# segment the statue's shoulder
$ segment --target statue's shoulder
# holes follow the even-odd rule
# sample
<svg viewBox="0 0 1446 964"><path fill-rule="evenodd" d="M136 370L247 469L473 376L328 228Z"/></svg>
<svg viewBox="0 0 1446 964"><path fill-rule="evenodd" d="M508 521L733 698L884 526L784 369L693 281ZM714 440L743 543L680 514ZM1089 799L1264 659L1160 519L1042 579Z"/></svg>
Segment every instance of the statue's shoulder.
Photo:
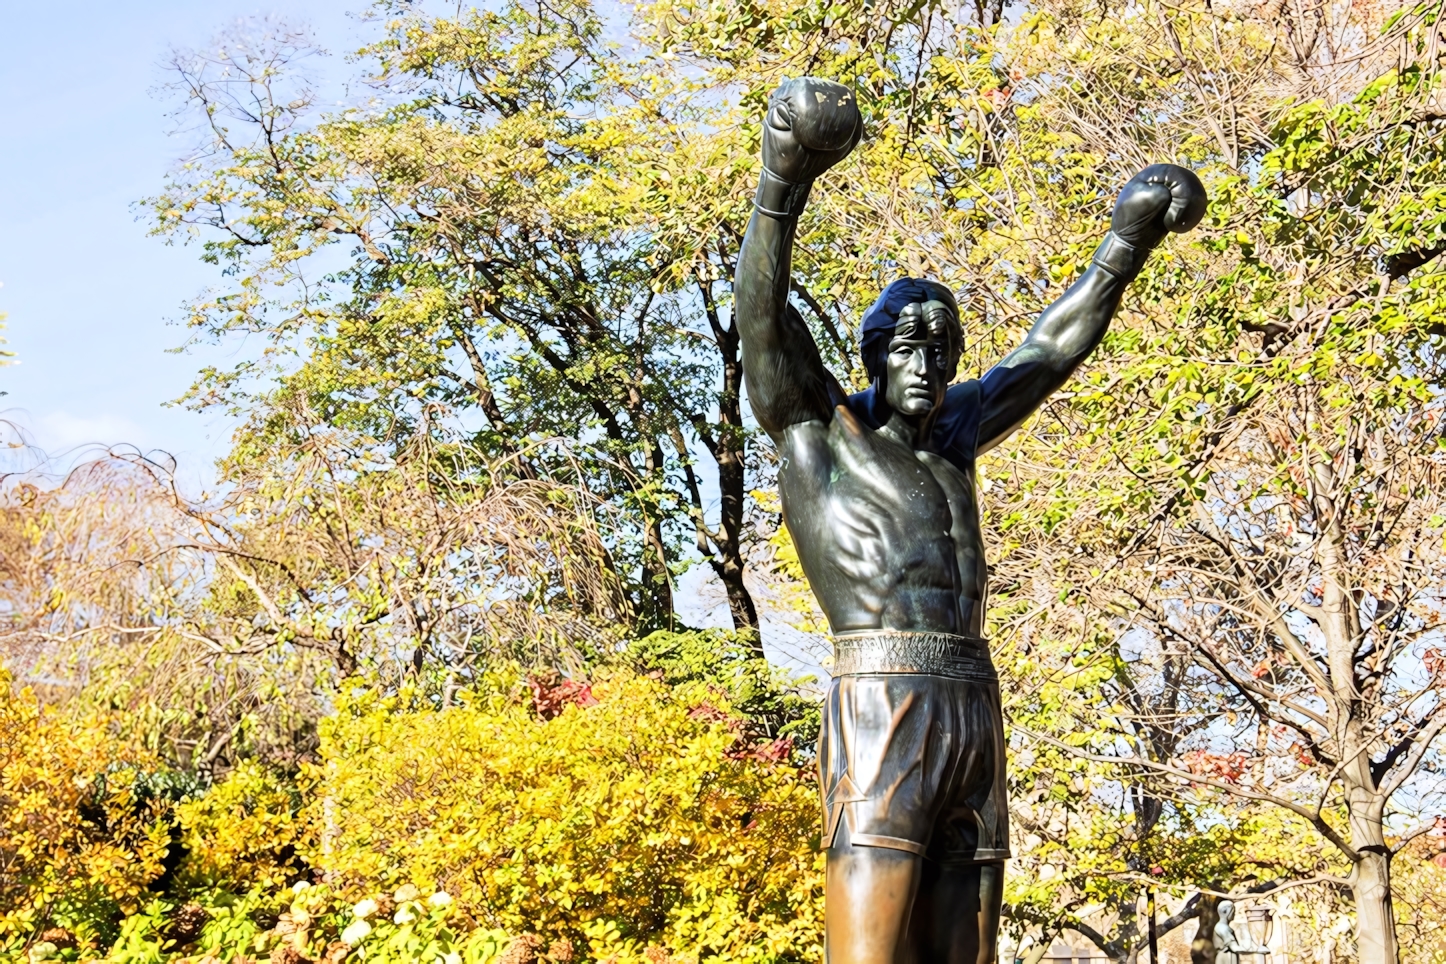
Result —
<svg viewBox="0 0 1446 964"><path fill-rule="evenodd" d="M848 395L843 406L850 415L864 426L874 430L880 429L887 418L886 406L878 396L874 387L870 386L862 391Z"/></svg>
<svg viewBox="0 0 1446 964"><path fill-rule="evenodd" d="M978 379L972 379L949 387L935 423L931 441L933 450L962 471L972 473L977 451L979 430L982 419L982 388Z"/></svg>

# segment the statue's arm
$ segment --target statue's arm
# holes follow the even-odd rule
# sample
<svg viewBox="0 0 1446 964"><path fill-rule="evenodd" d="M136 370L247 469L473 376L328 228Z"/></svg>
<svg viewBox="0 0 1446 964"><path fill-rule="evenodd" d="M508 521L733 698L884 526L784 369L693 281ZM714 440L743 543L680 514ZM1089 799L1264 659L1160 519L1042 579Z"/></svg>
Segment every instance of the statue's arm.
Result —
<svg viewBox="0 0 1446 964"><path fill-rule="evenodd" d="M987 451L1019 427L1051 394L1058 390L1100 343L1117 308L1127 281L1095 264L1040 316L1022 344L987 372L981 382L981 416L978 451Z"/></svg>
<svg viewBox="0 0 1446 964"><path fill-rule="evenodd" d="M862 123L852 92L840 85L808 77L784 82L772 95L763 125L762 170L753 213L739 253L734 286L735 317L742 344L742 360L751 408L760 425L776 438L791 425L829 418L834 399L844 395L824 366L819 351L802 317L788 303L792 252L798 217L806 204L813 180L848 154L860 138Z"/></svg>
<svg viewBox="0 0 1446 964"><path fill-rule="evenodd" d="M1230 926L1223 923L1217 924L1215 933L1216 939L1220 945L1220 949L1235 953L1249 953L1252 949L1243 944Z"/></svg>
<svg viewBox="0 0 1446 964"><path fill-rule="evenodd" d="M761 426L774 437L791 425L812 420L827 420L832 407L829 388L833 377L827 372L811 333L799 314L788 303L791 258L796 222L791 218L782 218L755 210L739 253L734 285L735 314L742 345L742 361L751 409Z"/></svg>
<svg viewBox="0 0 1446 964"><path fill-rule="evenodd" d="M1206 206L1205 190L1192 172L1173 165L1151 165L1125 185L1113 210L1112 228L1085 274L1042 314L1021 345L981 378L981 417L977 451L987 451L1013 432L1051 395L1061 387L1101 342L1127 285L1142 268L1146 258L1167 232L1186 232L1200 221Z"/></svg>

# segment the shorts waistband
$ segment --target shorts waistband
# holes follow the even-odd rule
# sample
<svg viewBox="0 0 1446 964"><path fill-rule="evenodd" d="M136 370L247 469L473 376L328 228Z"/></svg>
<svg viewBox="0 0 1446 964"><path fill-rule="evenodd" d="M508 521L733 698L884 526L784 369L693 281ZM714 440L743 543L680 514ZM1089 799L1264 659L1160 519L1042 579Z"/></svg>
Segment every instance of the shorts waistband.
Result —
<svg viewBox="0 0 1446 964"><path fill-rule="evenodd" d="M885 632L852 634L834 637L835 658L832 673L834 677L885 674L924 674L985 683L997 683L998 679L990 657L987 640L943 633L889 631Z"/></svg>

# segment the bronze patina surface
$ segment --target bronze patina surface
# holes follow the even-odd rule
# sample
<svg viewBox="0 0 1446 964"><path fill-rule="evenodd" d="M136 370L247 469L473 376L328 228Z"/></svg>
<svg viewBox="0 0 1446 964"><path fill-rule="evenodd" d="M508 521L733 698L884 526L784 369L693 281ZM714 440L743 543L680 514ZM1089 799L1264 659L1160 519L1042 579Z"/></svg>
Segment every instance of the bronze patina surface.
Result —
<svg viewBox="0 0 1446 964"><path fill-rule="evenodd" d="M1040 317L1021 345L979 378L955 383L964 335L953 293L928 279L900 279L889 286L861 322L861 352L873 384L851 396L825 368L807 326L787 298L795 227L816 178L847 155L862 135L861 116L849 89L826 81L804 77L784 83L772 96L764 124L763 171L737 268L735 300L750 407L779 450L783 516L836 639L836 662L819 749L827 855L827 957L831 964L994 961L1008 836L1003 733L998 687L982 632L988 578L976 499L975 459L1016 429L1099 345L1125 288L1166 233L1190 230L1204 214L1206 195L1194 173L1172 165L1151 165L1124 186L1092 266Z"/></svg>

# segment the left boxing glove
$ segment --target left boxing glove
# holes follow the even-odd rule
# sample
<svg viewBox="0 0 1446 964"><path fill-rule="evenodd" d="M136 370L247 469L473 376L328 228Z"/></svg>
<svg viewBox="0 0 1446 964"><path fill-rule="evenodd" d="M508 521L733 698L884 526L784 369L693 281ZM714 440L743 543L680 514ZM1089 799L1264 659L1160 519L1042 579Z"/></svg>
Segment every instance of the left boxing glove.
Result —
<svg viewBox="0 0 1446 964"><path fill-rule="evenodd" d="M1111 230L1095 256L1095 263L1126 280L1132 279L1141 269L1148 254L1168 232L1183 233L1195 227L1203 217L1207 204L1207 195L1198 177L1188 169L1173 164L1156 164L1146 168L1129 181L1121 191L1112 214Z"/></svg>

